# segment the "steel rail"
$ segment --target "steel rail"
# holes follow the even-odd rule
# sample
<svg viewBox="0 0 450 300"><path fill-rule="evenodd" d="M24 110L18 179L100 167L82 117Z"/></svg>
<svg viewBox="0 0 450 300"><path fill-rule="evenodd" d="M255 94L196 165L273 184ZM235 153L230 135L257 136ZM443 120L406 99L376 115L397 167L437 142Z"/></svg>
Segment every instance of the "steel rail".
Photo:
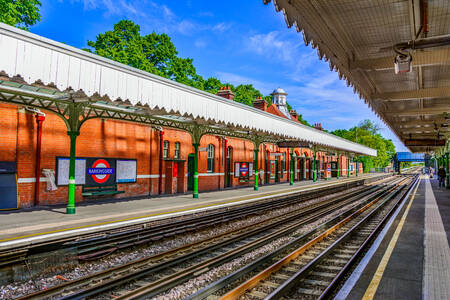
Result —
<svg viewBox="0 0 450 300"><path fill-rule="evenodd" d="M270 201L264 200L248 205L243 208L244 204L237 207L225 209L221 208L211 212L206 216L196 216L183 220L176 220L168 224L163 224L148 226L149 222L136 225L129 225L119 229L110 229L95 233L76 235L42 243L0 251L0 266L10 265L24 260L28 257L34 255L67 248L74 249L80 260L89 260L103 257L118 250L134 246L137 246L181 233L198 230L212 225L213 222L225 222L234 220L252 213L256 214L262 211L290 205L297 202L309 200L327 194L331 190L336 188L340 191L353 187L361 185L361 181L346 181L336 186L322 186L310 191L299 191L299 194L287 196L281 196L273 195L273 198L280 198ZM383 180L387 178L381 176L372 179L379 180ZM371 182L372 178L365 178L366 183ZM205 220L209 217L209 221Z"/></svg>
<svg viewBox="0 0 450 300"><path fill-rule="evenodd" d="M382 202L377 208L378 209L372 211L356 224L318 256L301 269L270 294L264 299L269 300L274 300L279 299L286 295L296 284L312 272L313 268L318 265L328 257L333 251L344 243L372 218L378 213L380 209L384 207L388 202L400 193L401 193L406 186L402 186L397 190L392 193L390 197ZM405 198L402 197L393 205L396 206ZM406 192L410 190L411 184L408 184L409 187ZM376 228L381 228L377 226Z"/></svg>
<svg viewBox="0 0 450 300"><path fill-rule="evenodd" d="M282 246L276 250L262 257L226 276L216 281L186 298L185 300L195 300L204 299L213 294L217 291L231 284L251 272L262 266L266 265L276 257L278 257L284 253L290 253L290 249L296 249L298 244L303 244L312 236L316 234L325 228L328 228L342 220L352 213L352 210L349 210L320 225L308 232L288 243ZM360 207L354 207L359 208L363 206L361 203Z"/></svg>
<svg viewBox="0 0 450 300"><path fill-rule="evenodd" d="M71 286L79 286L90 280L94 280L100 276L98 275L107 275L114 272L120 272L138 264L145 264L179 252L188 249L192 248L196 245L207 243L226 235L231 235L236 232L243 231L246 227L223 233L224 234L220 235L205 239L198 242L187 245L162 253L146 258L113 268L109 270L95 274L50 288L44 291L40 291L20 298L21 299L37 299L53 295ZM349 192L331 199L325 200L318 203L313 207L306 207L302 209L302 211L295 213L295 211L289 219L294 220L301 215L306 215L316 210L328 207L330 203L350 197L349 203L352 197L356 197L357 194L361 194L361 190ZM270 226L275 226L280 225L286 222L286 216L278 217L280 220ZM223 243L227 242L229 243L240 238L243 238L244 234L222 242ZM255 234L268 228L260 229L256 228L246 235ZM377 187L367 187L364 189L368 189L363 194ZM249 225L248 228L255 227L255 225ZM202 253L209 251L206 248ZM162 264L167 266L167 261ZM193 256L193 254L189 255L183 255L186 256ZM213 246L210 246L209 249L210 251ZM340 205L346 205L346 202ZM197 253L199 256L201 253ZM271 220L266 220L267 222ZM217 245L220 246L221 243Z"/></svg>
<svg viewBox="0 0 450 300"><path fill-rule="evenodd" d="M327 298L342 280L347 273L357 261L358 259L369 245L376 237L400 205L402 201L407 201L411 196L413 191L420 181L420 177L416 176L412 183L406 192L406 195L392 207L388 213L372 232L368 236L360 247L354 254L347 263L322 293L317 300L322 300Z"/></svg>
<svg viewBox="0 0 450 300"><path fill-rule="evenodd" d="M156 281L142 286L124 295L119 296L115 296L115 299L142 299L155 296L155 295L182 283L190 278L190 277L199 275L227 261L229 261L263 245L270 241L276 239L275 238L264 239L255 244L247 246L245 245L237 249L231 251L227 254L223 254L219 257L215 258L185 270L183 270L174 274L160 279ZM333 207L329 212L335 211L336 207ZM290 231L296 230L295 228L291 228ZM241 250L247 251L245 253ZM359 195L360 198L363 195Z"/></svg>
<svg viewBox="0 0 450 300"><path fill-rule="evenodd" d="M307 242L300 247L293 251L291 253L256 275L223 296L221 299L236 299L245 293L259 284L263 280L267 278L272 274L276 272L286 265L317 244L336 231L355 218L362 214L368 209L370 213L374 211L388 200L391 193L397 189L398 184L393 185L386 193L367 204L327 230L318 236ZM387 196L387 198L378 206L375 209L369 210L372 206Z"/></svg>

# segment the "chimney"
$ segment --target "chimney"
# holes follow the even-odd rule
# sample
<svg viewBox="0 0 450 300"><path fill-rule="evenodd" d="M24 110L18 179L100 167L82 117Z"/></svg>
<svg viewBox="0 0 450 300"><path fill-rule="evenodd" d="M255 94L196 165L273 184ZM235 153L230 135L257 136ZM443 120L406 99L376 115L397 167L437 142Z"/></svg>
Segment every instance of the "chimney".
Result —
<svg viewBox="0 0 450 300"><path fill-rule="evenodd" d="M267 111L267 109L268 103L261 97L257 97L256 100L253 101L253 106L258 109L265 111Z"/></svg>
<svg viewBox="0 0 450 300"><path fill-rule="evenodd" d="M235 95L234 94L231 90L229 86L223 86L225 87L221 87L219 91L217 93L218 96L231 100L234 100Z"/></svg>
<svg viewBox="0 0 450 300"><path fill-rule="evenodd" d="M290 114L295 120L298 120L298 115L296 111L297 110L292 110L291 109Z"/></svg>
<svg viewBox="0 0 450 300"><path fill-rule="evenodd" d="M315 129L323 131L321 130L323 130L322 125L321 123L315 123L314 126Z"/></svg>

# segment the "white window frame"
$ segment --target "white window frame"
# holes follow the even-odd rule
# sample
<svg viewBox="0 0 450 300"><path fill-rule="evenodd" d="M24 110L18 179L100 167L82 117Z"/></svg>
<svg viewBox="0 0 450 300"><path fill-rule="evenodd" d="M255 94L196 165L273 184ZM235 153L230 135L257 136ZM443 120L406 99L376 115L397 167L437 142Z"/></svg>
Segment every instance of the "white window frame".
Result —
<svg viewBox="0 0 450 300"><path fill-rule="evenodd" d="M170 144L168 140L164 140L163 143L163 158L168 158L169 156L169 154Z"/></svg>
<svg viewBox="0 0 450 300"><path fill-rule="evenodd" d="M180 151L181 145L180 147L180 142L175 142L174 147L174 157L175 159L179 159L180 157Z"/></svg>
<svg viewBox="0 0 450 300"><path fill-rule="evenodd" d="M214 171L214 166L215 148L213 144L209 144L207 147L207 173L213 173Z"/></svg>

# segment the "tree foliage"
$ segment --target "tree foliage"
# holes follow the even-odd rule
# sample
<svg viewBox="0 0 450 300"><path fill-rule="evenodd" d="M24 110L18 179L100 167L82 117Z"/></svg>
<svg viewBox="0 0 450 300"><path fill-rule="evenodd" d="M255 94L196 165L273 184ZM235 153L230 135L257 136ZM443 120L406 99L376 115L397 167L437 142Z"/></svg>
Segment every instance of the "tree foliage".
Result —
<svg viewBox="0 0 450 300"><path fill-rule="evenodd" d="M168 35L153 33L142 36L140 30L140 26L129 20L122 20L115 24L113 30L102 33L97 36L95 41L88 41L89 48L86 50L127 65L200 89L215 94L219 91L221 87L229 86L235 95L235 101L251 106L256 98L263 96L261 92L250 84L242 84L235 86L228 83L222 83L219 79L212 77L205 79L197 73L191 58L183 58L179 57L175 46ZM271 96L266 95L264 99L272 105ZM309 125L300 115L299 120L304 124ZM288 109L293 109L288 103Z"/></svg>
<svg viewBox="0 0 450 300"><path fill-rule="evenodd" d="M395 147L392 140L383 138L379 132L380 128L379 126L370 120L361 121L358 126L353 127L348 130L342 129L336 130L331 133L354 142L359 143L377 150L377 156L375 157L362 156L357 158L357 161L363 162L365 172L369 171L370 168L374 168L385 167L389 164L395 153Z"/></svg>
<svg viewBox="0 0 450 300"><path fill-rule="evenodd" d="M41 16L39 12L39 7L41 4L39 0L0 0L0 22L2 22L26 30L30 26L35 24L41 20Z"/></svg>

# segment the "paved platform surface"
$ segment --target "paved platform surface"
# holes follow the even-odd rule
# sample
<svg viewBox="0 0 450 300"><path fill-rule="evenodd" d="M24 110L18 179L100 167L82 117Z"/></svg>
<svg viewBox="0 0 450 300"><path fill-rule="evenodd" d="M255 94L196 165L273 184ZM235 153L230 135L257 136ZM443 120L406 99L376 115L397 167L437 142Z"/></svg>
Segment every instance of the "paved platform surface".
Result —
<svg viewBox="0 0 450 300"><path fill-rule="evenodd" d="M101 226L122 224L124 222L140 222L145 221L149 218L159 217L161 218L190 213L196 210L214 209L218 207L260 200L265 197L278 196L289 193L357 180L387 174L365 174L355 177L326 180L322 180L315 183L308 181L295 182L292 187L287 183L274 185L260 186L259 191L254 191L252 187L201 193L199 199L193 199L191 195L181 195L134 200L114 200L84 203L77 204L77 211L75 215L65 215L65 206L52 206L0 212L0 248L6 248L5 244L15 240L28 238L48 234L66 232Z"/></svg>
<svg viewBox="0 0 450 300"><path fill-rule="evenodd" d="M450 223L450 190L443 188L438 188L437 180L422 176L420 183L412 200L404 205L382 239L378 247L374 252L366 267L360 273L356 283L351 283L351 276L344 286L343 290L337 295L337 299L425 299L450 299L450 250L449 245Z"/></svg>

